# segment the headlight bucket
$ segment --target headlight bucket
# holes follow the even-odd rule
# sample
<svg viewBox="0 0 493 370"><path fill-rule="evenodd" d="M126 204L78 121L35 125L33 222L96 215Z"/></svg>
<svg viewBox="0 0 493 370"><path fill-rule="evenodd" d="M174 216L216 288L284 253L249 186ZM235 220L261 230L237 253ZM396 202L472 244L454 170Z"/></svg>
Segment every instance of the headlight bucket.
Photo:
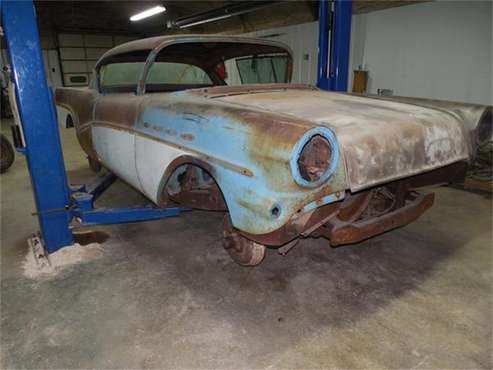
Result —
<svg viewBox="0 0 493 370"><path fill-rule="evenodd" d="M290 161L291 172L296 183L301 186L310 188L314 188L319 186L326 182L335 171L339 160L339 149L336 137L330 129L325 127L317 127L309 130L304 134L294 147ZM311 165L309 168L303 168L304 162L306 163L308 157Z"/></svg>

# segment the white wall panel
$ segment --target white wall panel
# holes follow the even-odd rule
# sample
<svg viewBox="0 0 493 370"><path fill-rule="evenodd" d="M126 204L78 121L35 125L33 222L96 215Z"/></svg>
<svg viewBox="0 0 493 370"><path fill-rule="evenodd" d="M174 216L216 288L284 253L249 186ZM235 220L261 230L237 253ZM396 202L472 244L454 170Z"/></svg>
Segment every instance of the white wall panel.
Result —
<svg viewBox="0 0 493 370"><path fill-rule="evenodd" d="M60 57L64 60L80 60L85 59L86 55L85 54L85 49L82 47L60 47L59 49L60 53Z"/></svg>
<svg viewBox="0 0 493 370"><path fill-rule="evenodd" d="M88 48L86 49L87 59L94 60L98 60L104 53L110 49L111 48Z"/></svg>
<svg viewBox="0 0 493 370"><path fill-rule="evenodd" d="M84 45L87 47L104 47L111 48L113 45L113 39L112 35L103 35L88 34L84 35Z"/></svg>
<svg viewBox="0 0 493 370"><path fill-rule="evenodd" d="M85 60L75 61L65 61L67 60L63 61L63 69L64 73L83 73L87 72L87 65Z"/></svg>
<svg viewBox="0 0 493 370"><path fill-rule="evenodd" d="M258 31L245 34L246 36L259 37L282 42L286 44L292 49L293 55L293 75L292 82L297 83L316 84L317 75L318 41L318 22L307 23Z"/></svg>
<svg viewBox="0 0 493 370"><path fill-rule="evenodd" d="M354 15L352 20L350 74L348 88L351 89L353 71L360 66L369 71L369 93L376 93L379 88L393 89L395 95L401 95L488 104L492 104L492 1L434 1L383 10L360 15ZM255 37L263 37L284 42L292 48L294 60L293 82L315 84L317 76L318 40L318 21L302 24L259 31L246 34Z"/></svg>
<svg viewBox="0 0 493 370"><path fill-rule="evenodd" d="M123 43L129 42L137 39L138 38L127 36L123 36L115 35L114 38L114 43L115 45L119 45Z"/></svg>
<svg viewBox="0 0 493 370"><path fill-rule="evenodd" d="M89 82L92 70L97 60L107 51L113 47L123 42L128 42L134 38L123 36L119 36L100 34L83 34L59 33L58 38L61 66L63 73L63 79L65 86L86 86ZM79 81L84 82L76 82L74 78Z"/></svg>
<svg viewBox="0 0 493 370"><path fill-rule="evenodd" d="M488 1L436 1L383 10L353 17L352 67L357 68L359 64L369 71L369 92L376 93L379 88L393 89L395 95L399 95L488 104L492 104L492 3Z"/></svg>
<svg viewBox="0 0 493 370"><path fill-rule="evenodd" d="M62 82L62 78L59 60L58 55L58 51L55 49L50 49L42 52L46 52L47 58L46 57L47 63L45 66L46 72L48 77L47 77L51 87L55 88L63 86Z"/></svg>
<svg viewBox="0 0 493 370"><path fill-rule="evenodd" d="M58 37L58 45L61 47L81 47L84 45L83 36L84 35L78 34L59 34Z"/></svg>

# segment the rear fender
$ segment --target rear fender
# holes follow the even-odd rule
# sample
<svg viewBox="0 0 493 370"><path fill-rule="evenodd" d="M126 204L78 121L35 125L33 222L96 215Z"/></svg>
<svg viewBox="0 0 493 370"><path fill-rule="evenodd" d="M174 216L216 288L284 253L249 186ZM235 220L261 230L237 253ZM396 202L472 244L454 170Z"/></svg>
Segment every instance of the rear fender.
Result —
<svg viewBox="0 0 493 370"><path fill-rule="evenodd" d="M56 104L68 110L72 118L76 131L79 142L84 151L93 159L97 160L97 155L94 149L90 125L93 121L94 117L94 108L97 97L97 93L95 90L87 88L57 88L55 91L55 98Z"/></svg>

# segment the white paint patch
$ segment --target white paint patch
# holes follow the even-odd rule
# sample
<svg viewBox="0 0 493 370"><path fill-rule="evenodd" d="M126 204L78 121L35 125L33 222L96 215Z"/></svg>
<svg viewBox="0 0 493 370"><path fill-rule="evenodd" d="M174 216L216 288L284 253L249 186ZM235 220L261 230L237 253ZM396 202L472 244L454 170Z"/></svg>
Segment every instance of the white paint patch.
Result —
<svg viewBox="0 0 493 370"><path fill-rule="evenodd" d="M136 162L137 172L143 191L148 198L157 203L159 186L166 170L172 161L181 156L191 154L187 151L179 149L158 141L139 136L136 136L135 140L136 144Z"/></svg>
<svg viewBox="0 0 493 370"><path fill-rule="evenodd" d="M48 256L49 264L39 265L35 258L33 251L29 248L22 266L24 276L31 279L47 279L55 277L60 272L74 265L93 260L102 257L103 251L99 243L93 243L83 246L77 243L70 246L65 247L53 253Z"/></svg>
<svg viewBox="0 0 493 370"><path fill-rule="evenodd" d="M127 182L137 189L142 191L137 174L135 162L135 135L126 131L122 130L99 126L93 126L92 131L93 143L96 151L101 161L114 173L120 178Z"/></svg>

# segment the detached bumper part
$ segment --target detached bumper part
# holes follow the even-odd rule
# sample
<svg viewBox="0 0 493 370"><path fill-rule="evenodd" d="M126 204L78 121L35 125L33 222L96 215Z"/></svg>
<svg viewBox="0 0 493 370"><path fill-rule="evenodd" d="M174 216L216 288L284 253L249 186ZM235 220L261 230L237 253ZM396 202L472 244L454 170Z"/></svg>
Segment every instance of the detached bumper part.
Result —
<svg viewBox="0 0 493 370"><path fill-rule="evenodd" d="M404 226L420 217L423 213L433 205L434 201L434 193L421 194L416 192L410 192L406 198L403 206L382 215L374 217L366 218L351 222L344 222L337 218L331 220L315 231L316 234L328 238L332 246L336 246L346 244L356 243L396 228Z"/></svg>
<svg viewBox="0 0 493 370"><path fill-rule="evenodd" d="M253 266L259 264L265 256L265 244L277 246L279 254L285 255L296 245L300 238L311 237L323 237L329 240L331 246L337 246L356 243L399 227L405 226L418 218L434 204L434 193L419 193L414 190L410 190L407 181L402 181L354 194L348 194L343 201L326 205L314 210L306 217L297 219L271 234L264 235L264 240L250 238L234 230L227 214L225 219L223 245L233 259L238 263L245 266ZM269 244L268 242L288 239L285 243Z"/></svg>

